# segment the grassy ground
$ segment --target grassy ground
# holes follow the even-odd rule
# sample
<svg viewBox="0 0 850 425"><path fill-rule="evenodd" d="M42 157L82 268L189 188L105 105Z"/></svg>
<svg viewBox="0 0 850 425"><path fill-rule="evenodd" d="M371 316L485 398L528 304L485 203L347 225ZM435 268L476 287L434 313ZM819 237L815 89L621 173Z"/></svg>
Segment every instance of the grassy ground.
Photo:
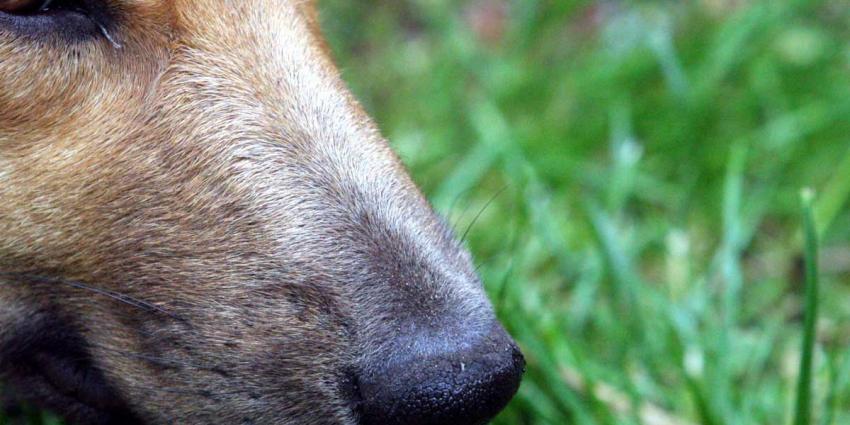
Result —
<svg viewBox="0 0 850 425"><path fill-rule="evenodd" d="M414 0L324 1L325 26L345 78L390 139L434 204L465 234L499 314L526 354L529 367L519 394L496 424L784 424L793 421L803 330L803 243L799 192L804 187L815 189L814 222L820 237L820 316L814 341L811 424L850 424L850 135L850 10L843 1L716 0L672 1Z"/></svg>
<svg viewBox="0 0 850 425"><path fill-rule="evenodd" d="M686 2L457 1L433 0L351 2L340 0L325 3L326 26L345 77L381 126L437 208L449 217L462 235L474 220L467 238L503 322L520 343L530 364L518 397L496 421L500 424L689 424L780 424L792 421L802 334L803 283L800 188L816 190L815 219L821 236L821 317L815 342L812 424L850 423L850 160L850 13L843 2L705 0Z"/></svg>

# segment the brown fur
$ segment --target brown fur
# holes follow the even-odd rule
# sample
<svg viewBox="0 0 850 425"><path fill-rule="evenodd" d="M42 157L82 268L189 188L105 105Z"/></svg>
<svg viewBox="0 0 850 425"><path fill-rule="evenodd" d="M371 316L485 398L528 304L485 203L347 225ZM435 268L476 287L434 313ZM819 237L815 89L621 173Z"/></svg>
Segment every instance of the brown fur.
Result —
<svg viewBox="0 0 850 425"><path fill-rule="evenodd" d="M80 422L350 424L357 420L349 395L357 390L349 377L361 359L389 351L395 330L416 324L441 328L440 321L464 317L469 328L483 327L492 314L467 254L432 211L372 123L345 88L320 39L314 5L306 1L260 0L111 0L105 3L115 24L107 29L120 48L103 37L71 39L49 34L28 34L0 27L0 363L8 398L37 402ZM62 388L50 360L58 352L76 352L86 360L59 363L79 369L110 395L99 398Z"/></svg>

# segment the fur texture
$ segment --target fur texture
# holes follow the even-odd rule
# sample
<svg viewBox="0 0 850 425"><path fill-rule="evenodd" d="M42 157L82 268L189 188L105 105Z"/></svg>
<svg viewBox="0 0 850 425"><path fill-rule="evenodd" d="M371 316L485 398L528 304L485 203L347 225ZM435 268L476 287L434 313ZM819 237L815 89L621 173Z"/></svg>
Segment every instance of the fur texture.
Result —
<svg viewBox="0 0 850 425"><path fill-rule="evenodd" d="M105 29L120 47L101 36L77 36L25 31L0 24L0 375L8 400L36 402L80 423L198 423L355 424L357 417L357 373L369 359L394 358L406 346L438 351L446 333L472 335L488 333L494 317L466 252L431 209L374 126L343 85L320 37L312 3L294 0L88 0L110 18ZM434 338L398 339L409 331Z"/></svg>

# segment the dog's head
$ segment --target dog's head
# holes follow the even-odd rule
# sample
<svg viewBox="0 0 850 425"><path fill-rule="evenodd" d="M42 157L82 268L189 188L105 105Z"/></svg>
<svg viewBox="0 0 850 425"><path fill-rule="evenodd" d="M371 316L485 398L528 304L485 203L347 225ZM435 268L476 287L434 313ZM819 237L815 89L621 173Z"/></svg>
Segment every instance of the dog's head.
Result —
<svg viewBox="0 0 850 425"><path fill-rule="evenodd" d="M466 251L434 213L371 122L344 87L320 37L312 3L296 0L0 0L0 378L8 398L39 403L81 423L475 424L492 417L516 391L524 361L495 317Z"/></svg>

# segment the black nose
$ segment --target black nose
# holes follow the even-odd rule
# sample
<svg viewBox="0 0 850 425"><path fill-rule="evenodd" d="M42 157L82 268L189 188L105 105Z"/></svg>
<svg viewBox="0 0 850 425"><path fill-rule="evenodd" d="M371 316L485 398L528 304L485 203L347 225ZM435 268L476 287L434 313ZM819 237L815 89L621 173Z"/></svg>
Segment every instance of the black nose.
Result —
<svg viewBox="0 0 850 425"><path fill-rule="evenodd" d="M427 344L412 355L388 355L383 365L379 358L360 376L360 391L363 399L362 422L366 425L473 425L482 424L493 418L508 402L517 391L525 364L522 354L500 325L495 324L487 335L467 338L456 338L456 342L440 342L439 349L427 348L435 344Z"/></svg>

